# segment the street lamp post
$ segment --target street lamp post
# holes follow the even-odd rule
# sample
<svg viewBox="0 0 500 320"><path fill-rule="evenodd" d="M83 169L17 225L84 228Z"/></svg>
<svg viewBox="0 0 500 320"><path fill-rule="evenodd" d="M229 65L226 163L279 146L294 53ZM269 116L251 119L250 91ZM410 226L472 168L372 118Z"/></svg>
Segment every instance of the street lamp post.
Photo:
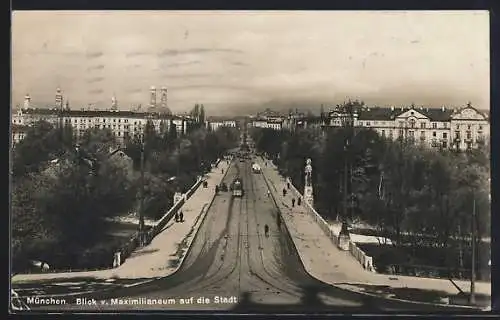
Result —
<svg viewBox="0 0 500 320"><path fill-rule="evenodd" d="M341 230L340 230L338 238L338 245L341 250L349 250L350 237L347 224L349 211L348 206L348 180L351 175L349 170L351 167L351 157L350 150L352 141L353 133L352 129L353 125L353 111L351 105L347 106L345 104L342 111L342 117L344 129L346 130L346 137L344 147L345 160L344 161L343 188L343 213Z"/></svg>
<svg viewBox="0 0 500 320"><path fill-rule="evenodd" d="M472 260L471 271L470 298L470 304L475 304L475 293L476 263L476 225L475 221L476 217L476 205L475 196L474 194L473 202L472 223L471 222L472 230L472 242L471 247Z"/></svg>
<svg viewBox="0 0 500 320"><path fill-rule="evenodd" d="M141 135L141 145L140 168L140 173L139 206L139 245L142 247L144 244L144 214L143 210L144 194L144 154L145 144L144 137L145 136Z"/></svg>

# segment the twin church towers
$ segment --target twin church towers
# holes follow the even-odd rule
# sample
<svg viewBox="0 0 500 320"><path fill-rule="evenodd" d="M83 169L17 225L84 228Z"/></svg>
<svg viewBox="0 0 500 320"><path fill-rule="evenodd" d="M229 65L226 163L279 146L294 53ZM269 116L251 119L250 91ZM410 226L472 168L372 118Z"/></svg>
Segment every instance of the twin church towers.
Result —
<svg viewBox="0 0 500 320"><path fill-rule="evenodd" d="M150 96L149 107L154 109L158 107L162 109L168 109L167 98L167 88L162 86L159 93L160 95L160 102L158 105L157 99L157 95L158 95L156 87L152 86L150 89ZM60 88L57 88L56 90L54 107L59 110L69 110L69 100L64 101L64 97ZM23 108L28 110L31 106L31 98L29 94L26 94L24 100ZM118 102L114 94L111 100L111 110L118 110Z"/></svg>

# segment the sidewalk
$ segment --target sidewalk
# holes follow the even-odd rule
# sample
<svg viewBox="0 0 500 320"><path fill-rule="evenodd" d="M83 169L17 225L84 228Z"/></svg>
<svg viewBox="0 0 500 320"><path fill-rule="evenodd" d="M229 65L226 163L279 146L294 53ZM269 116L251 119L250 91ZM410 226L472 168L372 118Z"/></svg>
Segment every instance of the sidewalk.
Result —
<svg viewBox="0 0 500 320"><path fill-rule="evenodd" d="M281 177L275 167L268 162L268 166L262 165L263 172L282 213L283 219L295 244L306 271L319 280L340 287L356 290L362 285L384 286L394 288L411 288L425 290L443 291L454 296L460 292L449 280L404 276L394 276L379 274L365 270L357 260L347 251L342 251L331 241L304 206L296 206L292 209L291 202L292 196L290 191L284 198L281 190L286 186L285 178ZM491 282L476 282L476 293L491 296ZM470 281L453 280L464 292L470 292Z"/></svg>
<svg viewBox="0 0 500 320"><path fill-rule="evenodd" d="M139 279L165 277L175 272L181 265L191 243L215 195L214 186L221 182L230 165L224 160L209 173L205 177L208 184L207 189L200 186L181 208L184 214L184 223L177 223L172 220L165 227L146 247L138 249L119 267L112 269L84 272L45 273L37 274L19 274L12 277L12 283L21 283L60 279L83 278L106 279L114 278L125 279Z"/></svg>

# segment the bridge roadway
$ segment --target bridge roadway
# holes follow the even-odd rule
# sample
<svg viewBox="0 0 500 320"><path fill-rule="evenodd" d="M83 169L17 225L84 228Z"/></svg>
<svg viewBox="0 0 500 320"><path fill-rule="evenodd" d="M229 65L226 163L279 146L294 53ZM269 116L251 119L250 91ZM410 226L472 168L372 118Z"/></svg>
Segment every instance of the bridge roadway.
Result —
<svg viewBox="0 0 500 320"><path fill-rule="evenodd" d="M437 310L432 307L424 307L402 302L395 302L335 288L311 277L304 269L283 224L279 222L278 210L272 199L267 196L267 187L263 175L251 173L251 161L247 160L243 162L233 162L224 180L228 185L238 175L242 177L245 192L242 198L232 198L230 192L221 192L216 197L204 221L182 266L177 272L170 276L139 287L123 289L119 292L94 297L98 301L97 305L90 306L70 304L32 307L33 310L73 310L97 311L168 310L252 312L319 312L323 311L348 313L377 311L428 310ZM133 298L165 299L162 305L134 303ZM235 297L227 303L214 303L216 296L228 298ZM113 297L132 302L121 305L113 304ZM205 304L196 303L199 297L209 298L212 302ZM180 299L188 299L194 297L193 303L180 304ZM269 237L264 236L264 224L270 227ZM168 298L177 300L175 304L167 302ZM100 298L106 303L101 305Z"/></svg>

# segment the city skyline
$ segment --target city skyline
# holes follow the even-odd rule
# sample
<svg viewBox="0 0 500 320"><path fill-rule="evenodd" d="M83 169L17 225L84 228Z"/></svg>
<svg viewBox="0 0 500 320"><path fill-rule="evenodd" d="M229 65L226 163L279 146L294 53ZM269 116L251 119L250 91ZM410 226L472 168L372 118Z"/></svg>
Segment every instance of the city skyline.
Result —
<svg viewBox="0 0 500 320"><path fill-rule="evenodd" d="M317 108L322 104L335 104L348 98L364 100L368 104L391 105L414 104L435 107L443 105L464 105L469 101L479 109L489 110L489 17L487 11L423 12L313 12L221 12L209 11L131 12L14 12L12 22L12 103L22 105L25 94L29 93L35 105L53 104L56 88L61 87L64 96L76 108L93 104L100 108L110 107L112 96L116 96L120 110L131 109L132 105L148 106L150 86L168 87L168 103L173 112L189 111L195 103L203 103L211 114L230 114L247 109L267 106Z"/></svg>

